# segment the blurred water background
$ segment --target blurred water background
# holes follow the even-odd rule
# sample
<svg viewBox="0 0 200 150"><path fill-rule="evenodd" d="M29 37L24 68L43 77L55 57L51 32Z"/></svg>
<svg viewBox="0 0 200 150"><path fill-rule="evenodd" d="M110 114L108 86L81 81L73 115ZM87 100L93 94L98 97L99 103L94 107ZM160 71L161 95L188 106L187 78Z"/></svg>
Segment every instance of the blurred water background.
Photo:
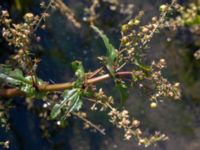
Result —
<svg viewBox="0 0 200 150"><path fill-rule="evenodd" d="M40 120L33 111L28 110L25 103L21 98L17 98L15 101L17 107L10 110L10 117L11 129L8 133L0 128L0 140L11 140L10 149L13 150L144 150L200 150L200 64L193 57L194 51L200 48L200 36L195 36L185 29L172 34L167 31L163 31L158 35L156 35L150 44L150 48L146 50L148 63L154 59L165 58L168 64L168 68L164 72L166 77L173 82L177 81L181 83L183 93L181 101L176 102L169 100L164 103L160 104L159 108L154 110L150 109L148 101L144 91L133 89L129 89L130 95L126 104L127 109L130 110L131 115L136 116L142 121L144 127L149 132L155 130L159 130L169 136L169 140L165 142L161 142L156 146L151 146L147 148L142 147L138 147L134 141L124 141L122 132L108 123L105 114L99 113L89 114L92 121L101 124L105 127L107 135L101 135L101 134L82 129L81 121L74 118L70 119L66 128L56 128L49 126L48 128L51 136L47 138L43 136L44 134L40 127ZM52 10L49 12L51 16L47 21L47 30L40 29L35 33L42 39L35 43L32 49L34 53L42 58L37 72L39 77L46 81L56 82L72 81L73 73L69 64L74 60L81 60L86 68L86 70L92 70L99 66L96 57L105 53L105 48L101 41L86 23L82 22L82 27L79 29L75 28L58 10ZM110 9L108 4L103 4L100 18L98 24L101 29L106 33L116 47L119 45L120 31L120 25L129 18L136 15L139 10L145 10L145 15L142 22L148 22L152 16L159 14L159 5L168 2L167 0L122 0L120 1L130 5L134 5L131 16L126 16ZM1 9L8 9L12 18L18 22L22 20L23 13L32 12L37 15L43 11L39 6L40 0L0 0ZM64 2L74 11L78 19L82 21L84 7L88 4L88 0L65 0ZM0 62L3 63L9 55L13 53L12 49L8 47L2 37L0 39ZM185 5L193 0L187 1L179 1ZM41 102L37 102L38 110ZM114 92L110 87L108 92ZM172 37L170 41L166 39ZM106 83L109 88L110 86Z"/></svg>

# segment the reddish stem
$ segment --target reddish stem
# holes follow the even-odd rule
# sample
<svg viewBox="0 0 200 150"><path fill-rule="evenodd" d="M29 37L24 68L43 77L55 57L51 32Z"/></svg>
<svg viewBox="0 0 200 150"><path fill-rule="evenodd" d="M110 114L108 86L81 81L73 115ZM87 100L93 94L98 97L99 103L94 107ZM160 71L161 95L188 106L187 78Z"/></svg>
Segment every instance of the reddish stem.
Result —
<svg viewBox="0 0 200 150"><path fill-rule="evenodd" d="M73 87L75 82L68 82L66 83L49 84L46 84L38 85L38 90L43 92L54 91L58 91L72 88ZM20 90L16 88L11 88L7 89L0 89L0 96L3 97L10 97L21 96L25 96L26 94ZM105 80L110 78L111 76L109 74L105 74L103 75L89 79L84 82L87 84L94 84ZM129 71L124 71L122 72L118 72L114 75L116 75L116 77L129 76L133 74Z"/></svg>

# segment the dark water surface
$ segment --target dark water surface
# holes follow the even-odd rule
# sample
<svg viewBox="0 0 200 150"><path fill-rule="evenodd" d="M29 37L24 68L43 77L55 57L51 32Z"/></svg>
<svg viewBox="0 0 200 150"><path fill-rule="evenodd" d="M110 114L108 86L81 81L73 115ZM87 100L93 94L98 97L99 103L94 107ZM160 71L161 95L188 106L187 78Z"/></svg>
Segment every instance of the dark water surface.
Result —
<svg viewBox="0 0 200 150"><path fill-rule="evenodd" d="M134 141L123 141L123 134L120 130L116 129L109 124L104 114L98 113L92 114L90 118L96 123L100 123L105 127L107 135L104 136L99 133L90 132L82 129L82 124L76 119L70 119L69 124L66 128L55 129L49 127L51 135L50 138L43 138L43 133L39 126L41 122L34 112L27 110L24 100L17 98L14 101L17 107L10 110L10 116L11 130L7 133L2 129L0 129L0 140L5 140L9 139L11 142L10 149L13 150L113 150L111 149L121 150L200 150L200 90L200 68L190 57L193 47L189 46L196 42L182 30L175 39L179 42L170 43L166 41L166 36L162 33L154 38L150 46L151 47L147 52L149 60L156 59L162 57L166 58L169 66L165 73L168 78L172 81L178 81L182 83L183 95L182 100L178 102L168 101L160 105L159 109L153 110L149 109L147 98L142 92L135 89L130 89L130 95L126 105L127 109L130 110L131 115L136 116L142 120L144 128L147 128L147 131L159 130L165 133L169 136L170 140L166 142L159 143L156 147L152 146L148 148L138 147ZM73 80L73 73L69 64L74 60L78 60L82 61L87 70L92 70L99 66L96 57L105 53L105 49L101 41L84 22L81 29L77 29L67 21L66 17L61 15L58 11L53 10L50 17L47 21L47 30L38 29L37 33L41 38L40 42L35 44L32 51L42 58L38 70L38 76L45 81L54 82L60 82ZM122 17L120 14L107 11L101 22L101 27L110 38L115 47L119 45L120 29L119 24ZM16 13L15 3L12 0L8 1L0 1L2 8L9 9L13 18L19 21L24 12L30 11L37 14L41 12L38 1L29 0L23 3L22 8ZM144 9L146 13L143 21L146 22L152 16L158 14L158 8L159 4L167 2L167 0L123 0L126 2L134 3L135 6L133 11L135 15L140 10ZM79 18L83 17L82 9L87 0L66 0L65 2L77 13ZM5 52L1 49L0 54L1 64L7 58L12 51ZM5 44L1 37L1 48L5 48ZM37 100L37 107L43 105ZM183 3L186 1L179 1Z"/></svg>

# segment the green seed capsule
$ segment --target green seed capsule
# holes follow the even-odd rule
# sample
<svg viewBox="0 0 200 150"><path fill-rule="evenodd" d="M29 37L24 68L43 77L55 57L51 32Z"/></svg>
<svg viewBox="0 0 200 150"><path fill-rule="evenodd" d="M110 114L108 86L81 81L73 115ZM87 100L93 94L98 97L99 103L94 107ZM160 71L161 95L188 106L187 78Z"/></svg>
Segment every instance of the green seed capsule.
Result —
<svg viewBox="0 0 200 150"><path fill-rule="evenodd" d="M122 25L121 31L124 33L128 31L128 25L124 24L125 25Z"/></svg>
<svg viewBox="0 0 200 150"><path fill-rule="evenodd" d="M157 103L156 102L152 102L150 105L150 109L151 108L153 109L157 107Z"/></svg>
<svg viewBox="0 0 200 150"><path fill-rule="evenodd" d="M128 38L129 37L126 36L122 37L121 42L124 46L128 41Z"/></svg>
<svg viewBox="0 0 200 150"><path fill-rule="evenodd" d="M163 4L164 5L161 5L159 10L162 12L165 12L167 10L168 6Z"/></svg>

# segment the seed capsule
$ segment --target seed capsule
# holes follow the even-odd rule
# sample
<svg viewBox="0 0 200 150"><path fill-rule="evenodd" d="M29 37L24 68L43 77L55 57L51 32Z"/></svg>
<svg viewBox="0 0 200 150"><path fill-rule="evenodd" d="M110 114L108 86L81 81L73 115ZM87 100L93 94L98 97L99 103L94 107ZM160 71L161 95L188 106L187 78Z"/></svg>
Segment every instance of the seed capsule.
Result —
<svg viewBox="0 0 200 150"><path fill-rule="evenodd" d="M122 24L122 29L121 29L123 33L127 32L128 30L128 25L124 24L123 26Z"/></svg>
<svg viewBox="0 0 200 150"><path fill-rule="evenodd" d="M128 38L129 37L126 36L122 37L121 42L124 46L128 41Z"/></svg>
<svg viewBox="0 0 200 150"><path fill-rule="evenodd" d="M140 125L140 121L136 120L133 120L132 123L133 127L137 127L136 128Z"/></svg>
<svg viewBox="0 0 200 150"><path fill-rule="evenodd" d="M133 19L129 21L128 24L130 27L137 25L140 23L140 20L137 19Z"/></svg>
<svg viewBox="0 0 200 150"><path fill-rule="evenodd" d="M157 103L156 102L152 102L150 105L150 109L151 108L153 109L157 107Z"/></svg>
<svg viewBox="0 0 200 150"><path fill-rule="evenodd" d="M167 10L168 6L163 4L163 5L160 6L160 10L161 12L165 12Z"/></svg>
<svg viewBox="0 0 200 150"><path fill-rule="evenodd" d="M34 15L32 13L29 13L25 14L24 18L26 22L29 22L33 21Z"/></svg>

